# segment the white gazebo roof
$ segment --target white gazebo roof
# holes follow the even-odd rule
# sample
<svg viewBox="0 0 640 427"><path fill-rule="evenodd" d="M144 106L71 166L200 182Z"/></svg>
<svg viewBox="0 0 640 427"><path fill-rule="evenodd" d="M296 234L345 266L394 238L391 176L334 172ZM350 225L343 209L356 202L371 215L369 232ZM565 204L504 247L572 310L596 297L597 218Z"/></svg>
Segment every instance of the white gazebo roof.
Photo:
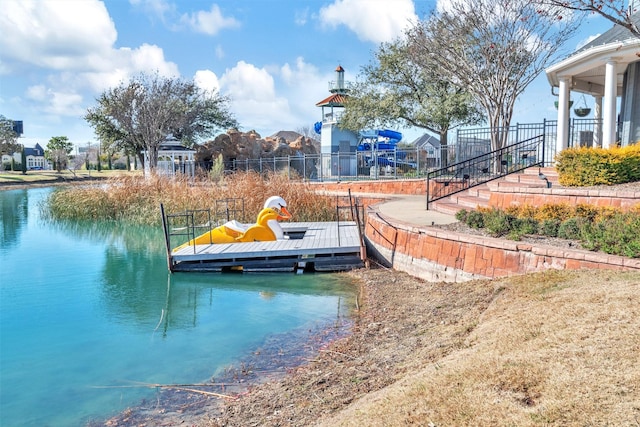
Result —
<svg viewBox="0 0 640 427"><path fill-rule="evenodd" d="M618 95L620 95L623 82L623 75L629 63L640 61L640 38L632 38L622 41L615 41L597 46L591 44L560 62L550 67L546 71L548 82L554 87L559 87L559 76L572 76L571 90L596 96L604 94L605 78L605 67L607 62L613 58L616 63L616 68Z"/></svg>
<svg viewBox="0 0 640 427"><path fill-rule="evenodd" d="M595 124L595 142L606 149L618 141L623 145L634 142L640 128L637 115L640 79L638 75L640 68L640 39L623 26L615 26L563 60L549 67L546 71L547 79L553 88L558 88L558 107L557 152L568 147L570 94L572 91L593 96L595 100L594 116ZM622 96L621 111L622 132L616 135L617 119L617 99ZM636 24L640 24L640 11L631 17Z"/></svg>

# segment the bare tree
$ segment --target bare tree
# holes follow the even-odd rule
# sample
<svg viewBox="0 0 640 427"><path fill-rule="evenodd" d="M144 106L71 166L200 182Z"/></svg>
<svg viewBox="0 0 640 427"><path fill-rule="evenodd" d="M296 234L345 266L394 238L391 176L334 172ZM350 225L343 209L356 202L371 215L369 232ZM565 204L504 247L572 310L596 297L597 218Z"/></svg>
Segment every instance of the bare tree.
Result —
<svg viewBox="0 0 640 427"><path fill-rule="evenodd" d="M306 124L298 127L298 128L294 131L306 138L311 139L316 139L317 135L314 130L312 126Z"/></svg>
<svg viewBox="0 0 640 427"><path fill-rule="evenodd" d="M447 135L450 130L460 126L479 124L483 119L477 104L465 88L453 82L448 75L443 74L440 66L428 56L420 58L415 55L418 50L411 44L415 42L411 29L408 34L391 43L382 43L375 54L375 59L363 68L361 73L362 79L354 87L346 103L346 109L340 123L341 127L356 131L372 127L409 126L428 130L439 135L440 142L444 148L447 144ZM443 150L443 164L446 164L446 151Z"/></svg>
<svg viewBox="0 0 640 427"><path fill-rule="evenodd" d="M496 2L492 0L453 0L450 8L433 15L430 19L420 22L411 33L416 58L422 58L426 61L436 61L445 73L458 85L468 90L485 112L492 131L491 146L496 150L506 145L508 132L517 98L534 79L559 56L559 49L578 27L567 19L558 19L550 14L539 13L539 8L528 0L514 0L507 2Z"/></svg>
<svg viewBox="0 0 640 427"><path fill-rule="evenodd" d="M98 100L98 106L88 110L85 119L94 127L99 138L110 147L116 146L126 152L137 152L142 162L141 150L147 150L151 170L157 166L158 146L168 135L172 135L186 145L192 145L200 138L211 136L219 127L237 127L237 123L228 109L228 98L214 94L207 93L197 87L193 81L186 81L176 78L165 78L156 74L152 76L141 74L130 81L103 93Z"/></svg>
<svg viewBox="0 0 640 427"><path fill-rule="evenodd" d="M640 11L640 1L636 0L535 0L544 8L551 6L556 8L556 16L561 16L562 11L558 11L558 9L568 10L577 12L597 14L614 23L627 29L637 37L640 37L640 29L638 26L638 16L633 17Z"/></svg>

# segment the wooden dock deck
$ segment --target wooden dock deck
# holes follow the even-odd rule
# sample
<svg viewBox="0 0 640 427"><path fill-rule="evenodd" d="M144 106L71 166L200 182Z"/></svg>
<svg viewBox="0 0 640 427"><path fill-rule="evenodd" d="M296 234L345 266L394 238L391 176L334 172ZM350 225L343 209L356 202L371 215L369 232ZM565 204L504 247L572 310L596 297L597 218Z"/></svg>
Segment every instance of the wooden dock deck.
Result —
<svg viewBox="0 0 640 427"><path fill-rule="evenodd" d="M283 272L302 271L342 271L362 267L365 256L361 238L356 222L304 222L280 223L288 239L275 241L186 246L169 254L169 267L171 271L200 271L215 272L239 270L249 272L279 271Z"/></svg>

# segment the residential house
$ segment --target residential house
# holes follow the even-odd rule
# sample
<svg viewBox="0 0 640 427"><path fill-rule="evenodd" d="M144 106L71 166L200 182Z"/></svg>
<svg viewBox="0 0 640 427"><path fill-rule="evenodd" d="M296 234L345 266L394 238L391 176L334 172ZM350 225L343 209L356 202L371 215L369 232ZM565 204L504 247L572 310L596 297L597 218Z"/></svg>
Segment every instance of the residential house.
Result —
<svg viewBox="0 0 640 427"><path fill-rule="evenodd" d="M37 170L50 169L49 165L46 159L44 150L38 142L34 147L25 147L26 162L27 170ZM2 164L5 165L10 164L13 159L16 164L21 164L22 160L22 154L20 150L11 155L5 154L2 155Z"/></svg>

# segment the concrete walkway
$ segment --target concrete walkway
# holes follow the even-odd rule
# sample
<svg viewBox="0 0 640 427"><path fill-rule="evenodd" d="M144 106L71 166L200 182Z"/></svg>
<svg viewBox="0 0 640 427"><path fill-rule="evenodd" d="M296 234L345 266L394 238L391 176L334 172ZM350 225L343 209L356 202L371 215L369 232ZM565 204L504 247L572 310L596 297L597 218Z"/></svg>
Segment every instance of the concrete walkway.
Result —
<svg viewBox="0 0 640 427"><path fill-rule="evenodd" d="M378 206L381 214L403 223L418 226L425 226L449 224L457 222L457 219L452 215L445 214L432 210L426 210L426 196L398 195L393 195L387 201L381 202Z"/></svg>

